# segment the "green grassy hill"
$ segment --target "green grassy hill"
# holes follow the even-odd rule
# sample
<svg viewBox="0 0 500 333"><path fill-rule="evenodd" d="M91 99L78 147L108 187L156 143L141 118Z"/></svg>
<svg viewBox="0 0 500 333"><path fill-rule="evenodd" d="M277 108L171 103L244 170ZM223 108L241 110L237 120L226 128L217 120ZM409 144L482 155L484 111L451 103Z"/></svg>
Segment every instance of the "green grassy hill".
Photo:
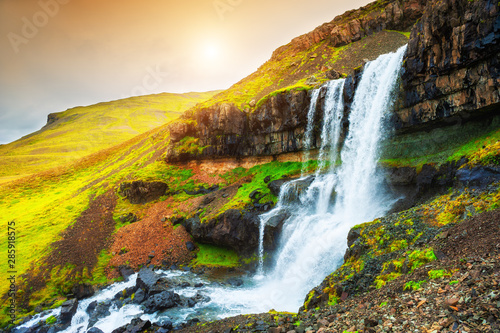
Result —
<svg viewBox="0 0 500 333"><path fill-rule="evenodd" d="M49 115L49 121L43 128L12 143L0 146L0 183L4 183L27 175L57 167L120 143L177 118L181 113L199 103L210 98L219 91L210 92L177 94L165 93L145 96L135 97L83 107L77 107L61 112Z"/></svg>

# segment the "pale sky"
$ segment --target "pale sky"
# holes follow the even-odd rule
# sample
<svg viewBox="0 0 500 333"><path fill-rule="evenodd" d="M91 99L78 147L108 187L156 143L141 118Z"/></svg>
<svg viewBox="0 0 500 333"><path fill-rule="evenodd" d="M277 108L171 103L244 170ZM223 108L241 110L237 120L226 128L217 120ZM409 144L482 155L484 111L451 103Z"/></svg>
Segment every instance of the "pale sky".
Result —
<svg viewBox="0 0 500 333"><path fill-rule="evenodd" d="M348 2L338 0L143 0L0 0L0 144L8 143L39 129L45 124L49 113L63 111L69 108L133 96L163 92L183 92L225 89L251 73L268 60L275 49L350 9L356 9L370 2L366 0L352 0Z"/></svg>

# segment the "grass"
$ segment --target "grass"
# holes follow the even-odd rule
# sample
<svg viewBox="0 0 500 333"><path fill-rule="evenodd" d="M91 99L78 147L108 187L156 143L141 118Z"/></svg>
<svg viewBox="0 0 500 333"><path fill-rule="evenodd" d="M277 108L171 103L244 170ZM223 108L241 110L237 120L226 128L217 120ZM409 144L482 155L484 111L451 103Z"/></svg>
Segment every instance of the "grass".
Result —
<svg viewBox="0 0 500 333"><path fill-rule="evenodd" d="M251 176L251 181L242 185L238 190L237 194L227 203L222 207L221 212L231 209L241 209L251 203L252 201L249 196L253 191L258 190L260 193L260 198L259 202L263 203L271 201L275 203L277 199L271 192L264 180L268 175L272 181L273 180L294 176L300 174L305 163L299 162L272 162L255 166L249 169L240 168L236 168L222 175L221 178L225 179L228 183L233 182L239 178ZM309 161L307 164L309 170L313 170L317 165L317 161Z"/></svg>
<svg viewBox="0 0 500 333"><path fill-rule="evenodd" d="M193 266L199 266L222 267L235 267L240 266L240 261L238 255L232 250L208 244L203 244L199 243L197 245L199 249L197 253L196 259L193 260L191 264Z"/></svg>
<svg viewBox="0 0 500 333"><path fill-rule="evenodd" d="M130 98L83 107L77 107L52 115L57 120L38 131L9 144L0 146L0 184L29 175L63 165L128 140L136 136L177 118L186 110L218 93L217 91L203 93L171 94L167 93Z"/></svg>

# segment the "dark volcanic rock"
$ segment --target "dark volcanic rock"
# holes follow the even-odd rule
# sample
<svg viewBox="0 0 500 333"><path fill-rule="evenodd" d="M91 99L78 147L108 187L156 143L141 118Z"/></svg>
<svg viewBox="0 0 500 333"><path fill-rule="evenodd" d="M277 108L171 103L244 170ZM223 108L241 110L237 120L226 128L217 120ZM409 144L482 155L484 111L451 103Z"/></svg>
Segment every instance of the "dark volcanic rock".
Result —
<svg viewBox="0 0 500 333"><path fill-rule="evenodd" d="M408 128L416 125L430 123L437 120L442 120L441 125L456 122L462 122L486 112L494 112L500 103L500 77L498 69L500 62L500 26L498 2L489 0L469 1L465 0L430 1L422 18L412 30L403 67L403 77L399 101L397 105L397 123L399 127Z"/></svg>
<svg viewBox="0 0 500 333"><path fill-rule="evenodd" d="M162 310L174 307L181 301L179 295L171 291L164 291L154 295L148 298L143 304L145 308L146 313L153 313Z"/></svg>
<svg viewBox="0 0 500 333"><path fill-rule="evenodd" d="M93 296L95 292L91 284L75 284L72 288L72 293L75 295L76 299L80 300L86 298Z"/></svg>
<svg viewBox="0 0 500 333"><path fill-rule="evenodd" d="M78 300L76 299L70 299L63 303L61 307L61 310L59 318L59 323L63 325L65 325L70 323L72 318L76 312L78 307Z"/></svg>
<svg viewBox="0 0 500 333"><path fill-rule="evenodd" d="M111 306L111 302L107 301L109 302L102 302L97 304L95 308L90 314L88 328L92 327L101 319L106 317L110 315L110 311L109 310Z"/></svg>
<svg viewBox="0 0 500 333"><path fill-rule="evenodd" d="M134 274L134 270L128 266L126 265L123 265L119 266L118 270L120 274L124 279L126 282L130 276Z"/></svg>
<svg viewBox="0 0 500 333"><path fill-rule="evenodd" d="M147 268L142 268L139 272L137 277L136 284L137 287L144 290L147 293L156 288L157 284L160 280L161 276L152 271L151 269Z"/></svg>
<svg viewBox="0 0 500 333"><path fill-rule="evenodd" d="M198 215L188 219L182 219L180 222L193 237L198 242L212 244L232 249L241 254L250 254L257 248L258 244L259 230L260 220L257 213L259 212L233 209L226 211L217 217L208 221L201 222ZM279 225L266 225L265 232L264 243L267 249L271 249L275 247L275 242Z"/></svg>
<svg viewBox="0 0 500 333"><path fill-rule="evenodd" d="M165 194L168 189L168 184L161 182L154 182L135 181L128 183L121 183L119 191L120 195L124 196L133 204L143 204L152 201L156 200Z"/></svg>

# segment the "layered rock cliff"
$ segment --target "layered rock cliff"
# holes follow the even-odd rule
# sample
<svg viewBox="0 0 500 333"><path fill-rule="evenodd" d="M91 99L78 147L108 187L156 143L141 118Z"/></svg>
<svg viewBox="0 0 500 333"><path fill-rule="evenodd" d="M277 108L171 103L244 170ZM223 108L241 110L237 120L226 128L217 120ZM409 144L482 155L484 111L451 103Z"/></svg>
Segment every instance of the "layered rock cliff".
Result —
<svg viewBox="0 0 500 333"><path fill-rule="evenodd" d="M336 46L357 41L365 36L387 28L402 29L413 26L404 63L399 94L395 104L393 127L403 133L438 127L446 124L467 121L478 115L491 116L498 112L500 101L500 51L500 28L499 3L487 0L469 1L464 0L430 1L424 8L424 1L378 1L357 10L348 12L308 34L299 37L274 52L273 58L292 54L309 48L315 43L326 40ZM311 95L307 89L298 89L272 94L252 111L244 111L229 103L218 104L186 114L183 120L170 126L171 140L166 156L167 161L172 162L228 156L237 157L264 155L276 155L305 149L302 140L306 124ZM344 95L346 102L345 114L349 114L349 102L352 98L359 76L355 74L347 78ZM315 121L320 128L324 103L320 100ZM320 143L318 138L311 148L316 148ZM345 130L349 125L344 120Z"/></svg>
<svg viewBox="0 0 500 333"><path fill-rule="evenodd" d="M412 30L404 63L399 103L397 107L397 127L408 129L415 126L449 118L453 116L459 116L464 120L489 112L498 113L500 106L500 17L499 12L500 2L488 0L475 1L455 0L445 0L430 2L421 19Z"/></svg>

